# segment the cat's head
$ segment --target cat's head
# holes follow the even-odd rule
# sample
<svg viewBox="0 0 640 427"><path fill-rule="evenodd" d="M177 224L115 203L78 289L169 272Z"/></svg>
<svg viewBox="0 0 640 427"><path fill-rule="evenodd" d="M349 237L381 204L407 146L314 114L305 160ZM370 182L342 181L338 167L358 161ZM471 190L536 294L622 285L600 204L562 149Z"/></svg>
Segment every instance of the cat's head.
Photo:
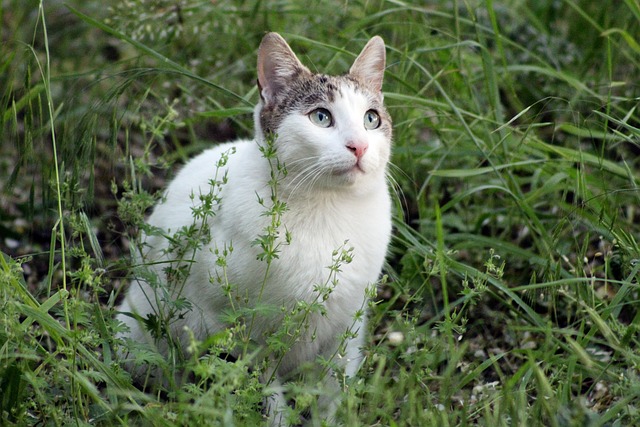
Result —
<svg viewBox="0 0 640 427"><path fill-rule="evenodd" d="M383 96L381 90L385 65L385 48L383 40L377 36L370 39L345 76L332 76L313 73L301 63L283 38L275 33L269 33L263 38L258 55L258 84L261 99L255 114L256 136L260 142L269 134L276 134L275 144L279 160L284 163L288 173L287 182L293 189L308 190L318 188L350 188L364 192L379 185L385 174L389 159L392 133L391 119L383 104Z"/></svg>

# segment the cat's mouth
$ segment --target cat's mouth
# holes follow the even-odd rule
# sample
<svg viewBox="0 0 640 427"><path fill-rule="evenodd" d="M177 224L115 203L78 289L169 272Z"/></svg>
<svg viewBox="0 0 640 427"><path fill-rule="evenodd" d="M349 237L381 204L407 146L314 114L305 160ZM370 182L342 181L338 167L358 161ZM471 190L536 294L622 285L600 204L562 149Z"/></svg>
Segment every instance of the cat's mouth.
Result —
<svg viewBox="0 0 640 427"><path fill-rule="evenodd" d="M338 168L333 170L333 175L337 176L354 177L361 174L365 174L366 172L362 166L361 162L359 161L349 166Z"/></svg>

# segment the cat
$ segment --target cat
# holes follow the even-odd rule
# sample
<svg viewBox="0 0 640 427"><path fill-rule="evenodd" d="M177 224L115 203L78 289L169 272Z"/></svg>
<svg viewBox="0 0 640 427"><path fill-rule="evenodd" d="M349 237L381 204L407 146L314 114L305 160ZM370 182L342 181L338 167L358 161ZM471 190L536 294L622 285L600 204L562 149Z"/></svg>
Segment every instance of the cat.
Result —
<svg viewBox="0 0 640 427"><path fill-rule="evenodd" d="M316 362L319 358L332 359L352 378L361 364L366 324L367 290L379 280L391 233L391 202L386 178L391 148L392 121L383 103L382 86L386 58L384 41L378 35L370 39L345 75L335 76L314 73L301 63L280 34L266 33L259 47L257 62L259 101L254 111L255 140L241 140L210 148L186 163L167 187L163 200L156 205L147 222L156 232L142 236L142 259L149 270L131 282L117 316L130 330L120 336L155 346L166 356L169 348L166 338L153 337L143 320L168 314L167 300L185 299L189 306L170 321L169 333L185 353L189 338L186 327L199 341L228 327L225 316L235 305L273 307L272 314L261 310L251 324L251 340L264 347L267 337L283 326L283 312L293 310L299 302L316 303L321 309L306 313L305 322L292 344L266 376L275 378L273 388L295 375L302 365ZM176 236L194 224L206 232L201 244L181 253L175 246ZM278 391L267 401L267 410L274 424L286 423L282 416L288 398ZM334 395L318 403L327 418L333 417L338 403ZM324 381L339 395L338 381L329 373ZM265 247L259 241L278 249L268 262L265 258ZM144 376L144 369L127 364L134 376ZM276 202L281 202L280 211L265 214ZM197 215L204 204L210 209L209 215Z"/></svg>

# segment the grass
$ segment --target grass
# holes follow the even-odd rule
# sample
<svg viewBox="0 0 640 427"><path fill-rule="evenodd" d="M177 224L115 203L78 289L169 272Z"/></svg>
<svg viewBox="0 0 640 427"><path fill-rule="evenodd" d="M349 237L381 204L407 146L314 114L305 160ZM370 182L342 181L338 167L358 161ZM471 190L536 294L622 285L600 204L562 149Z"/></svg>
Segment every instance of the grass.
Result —
<svg viewBox="0 0 640 427"><path fill-rule="evenodd" d="M0 177L3 187L0 214L0 402L2 425L255 425L261 421L260 404L265 391L247 357L231 364L220 357L234 342L229 333L196 344L204 356L189 363L196 379L161 396L138 390L115 358L114 314L131 269L129 258L145 215L176 165L215 141L251 135L250 107L255 101L255 50L264 31L280 31L312 69L343 73L367 39L377 33L389 46L384 96L394 120L395 234L377 299L370 308L371 326L365 364L355 381L345 383L341 417L346 425L517 425L588 426L640 424L639 287L640 269L638 68L640 7L631 0L606 6L586 1L520 1L416 2L389 1L313 3L244 1L123 2L105 9L99 2L40 3L6 0L1 3L0 88ZM312 408L320 389L292 383L299 405ZM156 354L139 352L138 359L161 363Z"/></svg>

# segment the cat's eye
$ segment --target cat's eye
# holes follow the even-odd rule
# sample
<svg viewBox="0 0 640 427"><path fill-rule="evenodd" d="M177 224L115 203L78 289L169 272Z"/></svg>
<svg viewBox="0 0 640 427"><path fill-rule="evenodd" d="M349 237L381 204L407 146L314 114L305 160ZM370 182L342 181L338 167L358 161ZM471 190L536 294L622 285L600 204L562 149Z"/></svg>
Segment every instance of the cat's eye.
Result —
<svg viewBox="0 0 640 427"><path fill-rule="evenodd" d="M372 110L369 110L365 113L364 118L364 125L365 129L370 130L377 129L380 125L381 120L379 115L376 111Z"/></svg>
<svg viewBox="0 0 640 427"><path fill-rule="evenodd" d="M312 123L320 127L326 128L331 126L333 122L331 114L327 109L322 108L318 108L309 113L308 116Z"/></svg>

